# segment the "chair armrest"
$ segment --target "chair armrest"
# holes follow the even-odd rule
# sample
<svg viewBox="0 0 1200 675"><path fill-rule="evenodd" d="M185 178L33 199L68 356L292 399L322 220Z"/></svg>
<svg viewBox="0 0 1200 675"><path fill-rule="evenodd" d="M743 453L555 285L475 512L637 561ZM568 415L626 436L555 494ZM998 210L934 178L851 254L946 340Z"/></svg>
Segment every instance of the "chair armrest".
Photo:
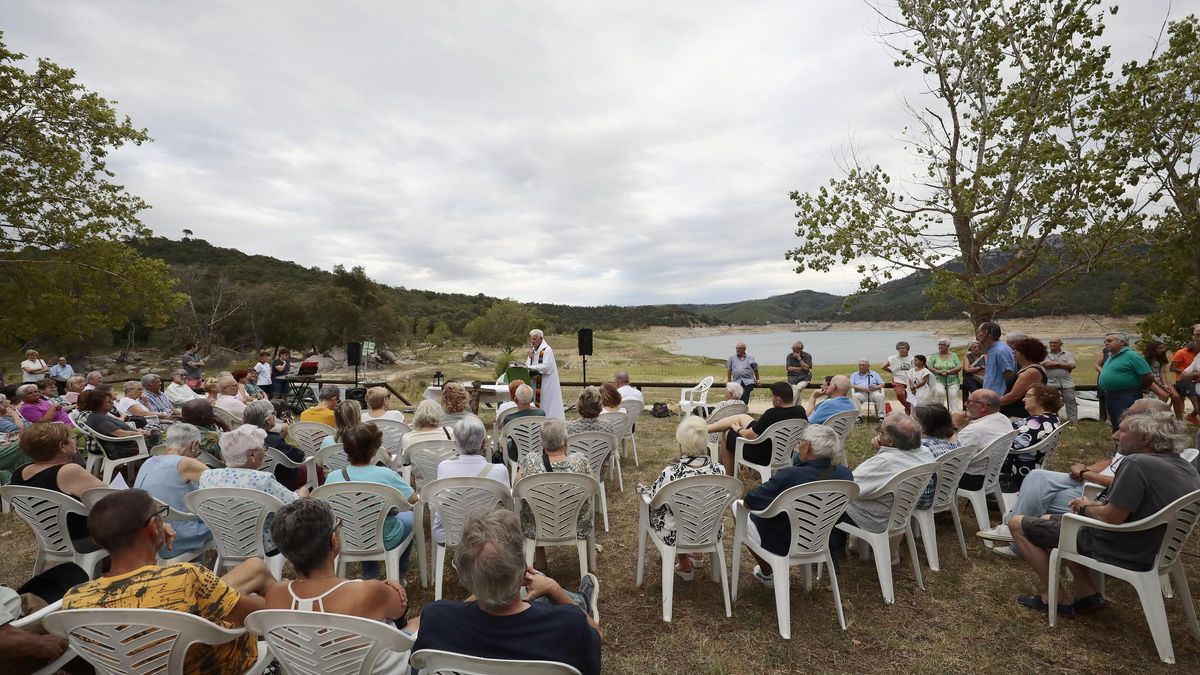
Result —
<svg viewBox="0 0 1200 675"><path fill-rule="evenodd" d="M1113 524L1100 520L1071 513L1067 513L1062 516L1059 544L1059 549L1065 552L1077 553L1077 538L1079 532L1084 526L1107 531L1129 533L1154 528L1163 524L1152 517L1129 523Z"/></svg>
<svg viewBox="0 0 1200 675"><path fill-rule="evenodd" d="M28 615L15 620L10 625L16 628L21 628L38 623L46 616L61 609L62 600L60 599Z"/></svg>

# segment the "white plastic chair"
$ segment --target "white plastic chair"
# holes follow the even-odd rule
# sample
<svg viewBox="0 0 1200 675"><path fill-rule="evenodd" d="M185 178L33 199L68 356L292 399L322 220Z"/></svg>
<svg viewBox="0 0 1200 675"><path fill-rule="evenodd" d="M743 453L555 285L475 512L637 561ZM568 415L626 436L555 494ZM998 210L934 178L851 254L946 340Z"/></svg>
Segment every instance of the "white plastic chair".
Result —
<svg viewBox="0 0 1200 675"><path fill-rule="evenodd" d="M214 415L217 420L221 421L230 426L231 429L240 426L244 423L242 418L219 406L214 405L212 408Z"/></svg>
<svg viewBox="0 0 1200 675"><path fill-rule="evenodd" d="M405 448L402 458L404 462L401 471L402 475L409 484L419 491L420 486L437 479L437 472L438 466L442 461L455 459L460 455L453 441L435 439L416 442Z"/></svg>
<svg viewBox="0 0 1200 675"><path fill-rule="evenodd" d="M189 562L201 559L211 550L215 548L211 535L197 549L169 557L163 557L163 553L170 552L165 548L160 550L157 558L159 566L185 562ZM80 496L80 500L89 511L102 499L112 493L120 492L121 488L105 487L96 487L84 491ZM191 513L170 507L159 499L151 497L159 507L168 507L168 512L164 520L169 521L199 521L198 517Z"/></svg>
<svg viewBox="0 0 1200 675"><path fill-rule="evenodd" d="M748 406L740 401L736 401L717 410L710 414L705 420L706 424L711 424L732 416L749 413ZM709 440L708 445L711 461L715 464L719 463L719 443Z"/></svg>
<svg viewBox="0 0 1200 675"><path fill-rule="evenodd" d="M621 402L620 406L625 412L627 416L627 426L625 432L620 438L622 456L627 457L629 453L631 449L635 463L635 467L640 466L634 429L638 417L643 412L644 406L643 402L635 399L626 399Z"/></svg>
<svg viewBox="0 0 1200 675"><path fill-rule="evenodd" d="M527 416L515 419L505 424L499 440L499 445L503 453L505 463L509 470L510 476L515 476L517 467L525 454L542 452L541 427L547 418L538 416L532 417ZM507 443L510 438L515 442L517 450L516 461L510 460L507 449Z"/></svg>
<svg viewBox="0 0 1200 675"><path fill-rule="evenodd" d="M387 579L403 581L399 571L400 557L404 550L416 541L416 552L422 585L427 585L424 531L415 523L408 536L392 549L388 550L384 544L384 530L387 519L392 511L404 512L413 510L407 499L396 488L378 483L350 481L329 483L314 490L310 496L328 502L342 523L341 532L342 548L337 560L337 575L344 577L347 563L381 559L385 562Z"/></svg>
<svg viewBox="0 0 1200 675"><path fill-rule="evenodd" d="M935 459L936 475L936 486L933 501L929 509L916 509L912 515L924 544L927 561L932 571L941 571L936 536L935 515L947 511L951 513L963 556L968 556L957 500L957 486L977 449L975 445L966 445L955 449Z"/></svg>
<svg viewBox="0 0 1200 675"><path fill-rule="evenodd" d="M725 513L731 503L742 495L743 489L740 480L729 476L710 475L685 477L664 485L652 499L643 494L639 510L638 559L636 584L642 586L645 562L646 538L650 539L659 550L662 563L662 612L664 621L671 621L673 600L674 568L677 554L704 552L713 552L712 579L721 581L726 616L731 617L728 573L725 562L721 531ZM676 541L674 546L668 545L650 525L650 511L664 505L669 506L675 522Z"/></svg>
<svg viewBox="0 0 1200 675"><path fill-rule="evenodd" d="M341 443L334 443L321 448L316 455L316 464L323 467L327 476L333 472L337 471L349 466L349 461Z"/></svg>
<svg viewBox="0 0 1200 675"><path fill-rule="evenodd" d="M267 447L264 456L263 463L260 470L273 475L277 466L282 466L290 469L305 468L306 472L306 486L310 491L318 486L318 478L316 468L316 457L307 454L302 462L296 462L288 457L281 451L275 448Z"/></svg>
<svg viewBox="0 0 1200 675"><path fill-rule="evenodd" d="M983 485L979 490L969 490L958 488L956 497L968 500L973 508L979 531L985 531L991 527L987 504L987 495L993 495L1002 511L1005 503L999 480L1000 471L1011 448L1012 440L1018 432L1014 430L1004 434L978 452L972 459L987 456L988 463ZM992 548L992 542L986 541L985 546Z"/></svg>
<svg viewBox="0 0 1200 675"><path fill-rule="evenodd" d="M378 666L389 666L387 672L407 673L409 652L415 640L389 624L354 616L327 613L277 609L257 611L246 617L245 624L248 630L262 637L270 648L271 654L289 675L372 675ZM381 658L390 660L380 664Z"/></svg>
<svg viewBox="0 0 1200 675"><path fill-rule="evenodd" d="M37 611L13 621L10 625L15 628L23 629L38 626L44 617L61 609L61 599ZM52 675L62 669L66 664L78 655L68 647L60 657L35 671L30 675Z"/></svg>
<svg viewBox="0 0 1200 675"><path fill-rule="evenodd" d="M99 565L108 554L103 548L87 553L78 551L70 536L67 524L68 513L86 517L88 512L85 506L71 497L59 492L35 487L8 485L0 487L0 495L27 524L33 529L38 545L32 576L36 576L44 571L47 562L73 562L93 579L99 571Z"/></svg>
<svg viewBox="0 0 1200 675"><path fill-rule="evenodd" d="M751 469L759 474L761 482L766 483L777 471L792 465L792 456L798 447L800 439L807 422L801 419L787 419L772 424L756 439L751 440L739 436L736 441L734 451L734 471L736 475L741 465ZM760 445L768 440L771 441L771 455L767 465L757 464L744 459L744 453L747 447Z"/></svg>
<svg viewBox="0 0 1200 675"><path fill-rule="evenodd" d="M334 435L337 431L328 425L317 422L294 422L289 425L288 436L305 454L316 456L321 449L321 443L325 437Z"/></svg>
<svg viewBox="0 0 1200 675"><path fill-rule="evenodd" d="M208 453L200 449L196 458L210 468L224 468L225 464ZM165 443L161 443L149 449L149 456L160 456L166 454L168 447Z"/></svg>
<svg viewBox="0 0 1200 675"><path fill-rule="evenodd" d="M88 457L88 471L99 476L106 484L111 483L114 474L119 467L148 459L149 455L146 443L146 437L141 435L122 437L110 436L99 433L81 421L76 426L82 433L96 439L101 450L99 454L93 454ZM138 449L137 455L116 459L109 457L108 452L104 449L103 442L120 443L135 443ZM128 483L132 484L135 473L134 469L131 465ZM100 471L95 470L99 464Z"/></svg>
<svg viewBox="0 0 1200 675"><path fill-rule="evenodd" d="M1010 450L1010 454L1043 453L1042 457L1037 463L1035 468L1044 470L1049 464L1050 460L1060 443L1062 433L1071 422L1065 422L1053 430L1046 436L1033 445L1021 450Z"/></svg>
<svg viewBox="0 0 1200 675"><path fill-rule="evenodd" d="M838 449L842 464L846 464L845 444L859 416L857 409L834 414L820 424L832 428L837 435L839 444Z"/></svg>
<svg viewBox="0 0 1200 675"><path fill-rule="evenodd" d="M184 495L184 501L190 511L202 519L209 528L216 543L217 557L214 568L218 575L250 558L259 558L264 560L276 578L281 578L284 561L282 554L267 557L264 544L264 529L268 517L283 507L282 503L273 496L261 491L243 488L204 488Z"/></svg>
<svg viewBox="0 0 1200 675"><path fill-rule="evenodd" d="M391 459L398 456L400 452L402 437L413 429L408 424L399 421L386 419L370 419L364 418L363 423L374 424L383 434L382 449L386 451Z"/></svg>
<svg viewBox="0 0 1200 675"><path fill-rule="evenodd" d="M881 532L871 532L844 522L837 524L837 528L856 537L863 543L870 546L874 557L885 604L894 604L894 592L891 563L890 538L905 535L918 587L924 590L923 580L911 523L912 514L929 480L935 473L935 464L931 462L913 467L900 472L887 482L874 499L878 499L888 493L892 493L892 505L886 529Z"/></svg>
<svg viewBox="0 0 1200 675"><path fill-rule="evenodd" d="M568 435L568 452L580 452L587 458L593 476L599 485L598 509L602 514L605 532L609 532L609 521L607 500L603 472L606 463L611 459L616 460L613 453L617 445L616 437L611 433L591 431ZM613 461L614 465L619 466L619 461Z"/></svg>
<svg viewBox="0 0 1200 675"><path fill-rule="evenodd" d="M586 539L579 539L577 521L582 510L594 510L593 501L600 489L598 482L592 476L566 472L553 472L527 476L517 481L512 490L513 508L519 512L522 503L529 505L534 518L535 538L525 540L526 563L532 566L536 546L575 546L579 555L580 578L588 573L589 567L595 570L595 524Z"/></svg>
<svg viewBox="0 0 1200 675"><path fill-rule="evenodd" d="M1180 555L1200 516L1200 490L1182 496L1153 515L1136 522L1114 524L1069 513L1063 515L1058 547L1051 551L1049 565L1049 625L1056 626L1058 585L1061 562L1070 561L1097 571L1102 583L1105 574L1130 583L1136 589L1160 658L1164 663L1175 664L1175 659L1163 598L1165 589L1162 578L1169 575L1176 585L1192 637L1200 641L1200 629ZM1165 526L1165 531L1152 567L1145 571L1136 571L1098 561L1077 551L1077 536L1082 527L1119 533L1141 532Z"/></svg>
<svg viewBox="0 0 1200 675"><path fill-rule="evenodd" d="M472 510L479 507L496 507L511 508L512 499L510 490L504 485L488 478L476 477L458 477L434 480L424 485L415 509L414 523L422 523L424 509L428 508L439 517L445 537L445 543L434 542L434 600L440 599L442 595L442 586L446 552L447 548L457 546L468 514Z"/></svg>
<svg viewBox="0 0 1200 675"><path fill-rule="evenodd" d="M679 405L683 415L689 415L694 408L707 405L707 394L714 382L713 376L707 376L700 381L696 386L681 390Z"/></svg>
<svg viewBox="0 0 1200 675"><path fill-rule="evenodd" d="M625 410L621 409L616 411L601 411L599 417L602 419L608 419L615 418L619 419L619 423L612 423L615 430L614 437L618 440L613 459L613 467L616 473L618 482L619 490L624 493L623 478L621 464L621 449L624 447L622 441L625 437L626 433L631 427L629 416Z"/></svg>
<svg viewBox="0 0 1200 675"><path fill-rule="evenodd" d="M581 675L579 670L566 664L546 661L514 660L493 659L471 656L438 650L424 649L411 654L410 664L421 675Z"/></svg>
<svg viewBox="0 0 1200 675"><path fill-rule="evenodd" d="M760 511L749 511L740 499L732 505L736 523L732 566L733 574L731 595L734 602L737 598L742 544L769 563L773 572L778 628L781 637L790 640L790 566L804 565L805 591L811 591L811 564L824 562L828 568L839 624L844 631L846 626L836 573L828 543L830 534L852 499L859 495L859 486L850 480L821 480L795 486L779 494L768 507ZM757 527L748 521L751 514L761 518L770 518L785 514L790 524L791 544L787 555L778 555L765 550L757 535Z"/></svg>
<svg viewBox="0 0 1200 675"><path fill-rule="evenodd" d="M246 634L245 628L227 629L188 613L157 609L74 609L55 612L43 618L43 624L49 633L66 638L72 650L100 673L110 675L165 673L169 675L183 675L187 650L194 644L217 645L227 643ZM259 643L257 663L246 675L262 673L271 661L269 649Z"/></svg>

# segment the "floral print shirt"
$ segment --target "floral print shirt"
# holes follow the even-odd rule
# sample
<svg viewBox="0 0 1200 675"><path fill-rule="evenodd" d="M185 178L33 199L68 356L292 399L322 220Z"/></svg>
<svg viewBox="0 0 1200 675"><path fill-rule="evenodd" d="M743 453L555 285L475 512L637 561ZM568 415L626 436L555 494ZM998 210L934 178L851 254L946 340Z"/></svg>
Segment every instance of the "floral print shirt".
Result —
<svg viewBox="0 0 1200 675"><path fill-rule="evenodd" d="M635 487L639 495L644 495L652 499L667 483L690 476L705 475L725 475L724 467L719 464L713 464L709 456L703 456L685 456L664 468L655 482L648 486L640 484ZM669 506L665 504L650 510L650 525L659 533L668 546L674 546L676 539L676 532L673 514Z"/></svg>
<svg viewBox="0 0 1200 675"><path fill-rule="evenodd" d="M585 455L581 453L571 452L563 462L551 463L551 467L554 472L566 472L591 475L590 466ZM527 453L521 460L519 470L522 478L533 475L546 473L541 453ZM594 506L585 506L580 511L577 522L579 539L587 538L592 533ZM535 539L535 529L533 513L527 504L522 502L520 517L524 536L529 539Z"/></svg>

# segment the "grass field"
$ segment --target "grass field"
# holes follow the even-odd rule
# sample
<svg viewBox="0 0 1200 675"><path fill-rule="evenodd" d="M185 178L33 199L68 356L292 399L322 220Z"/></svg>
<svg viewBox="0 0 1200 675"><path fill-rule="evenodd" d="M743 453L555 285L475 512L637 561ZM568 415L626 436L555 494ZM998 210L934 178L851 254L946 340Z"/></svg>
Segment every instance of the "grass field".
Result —
<svg viewBox="0 0 1200 675"><path fill-rule="evenodd" d="M970 556L962 558L949 517L938 518L938 542L942 571L931 572L921 557L926 590L919 590L905 552L895 574L896 604L884 606L873 563L850 558L838 576L849 629L839 629L827 579L805 593L798 570L792 574L792 641L782 640L776 631L773 595L752 578L753 559L744 554L740 570L740 592L731 618L725 618L719 585L704 579L675 583L674 622L661 621L660 563L656 548L648 546L645 585L635 584L639 500L633 488L637 482L650 483L677 454L674 433L679 417L657 419L643 414L637 428L640 468L624 459L625 492L619 492L614 481L607 486L611 532L598 532L601 624L604 630L604 671L614 673L957 672L1194 672L1200 669L1200 644L1189 636L1178 600L1167 601L1177 662L1175 669L1160 664L1135 592L1119 581L1108 584L1111 609L1082 618L1061 620L1056 628L1048 629L1045 617L1015 604L1015 595L1037 591L1037 580L1021 561L992 555L972 533L976 528L969 508L961 511ZM29 528L12 513L0 515L0 582L15 586L29 576L36 546ZM1051 468L1063 469L1073 462L1097 460L1111 448L1106 424L1084 422L1066 432ZM713 365L681 363L679 372L671 370L672 355L656 356L651 348L630 341L627 366L609 360L605 368L627 367L636 379L643 377L632 363L653 355L665 379L684 379L690 368ZM549 573L569 586L577 582L579 568L571 548L550 549ZM851 467L869 456L873 424L857 426L846 446ZM1193 537L1182 557L1193 584L1200 584L1200 537ZM415 566L408 578L413 612L432 600L432 590L419 587ZM465 596L450 568L445 594L452 598ZM726 516L726 560L731 560L732 517ZM566 390L563 398L571 404L579 391ZM757 484L748 474L743 477L747 491Z"/></svg>

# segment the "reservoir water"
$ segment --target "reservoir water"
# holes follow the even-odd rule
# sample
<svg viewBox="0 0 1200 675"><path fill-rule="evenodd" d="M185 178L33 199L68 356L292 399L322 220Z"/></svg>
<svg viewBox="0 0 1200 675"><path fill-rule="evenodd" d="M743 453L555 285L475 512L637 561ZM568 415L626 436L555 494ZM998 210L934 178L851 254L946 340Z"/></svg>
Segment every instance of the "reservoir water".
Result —
<svg viewBox="0 0 1200 675"><path fill-rule="evenodd" d="M783 365L794 341L800 340L817 364L854 364L862 357L870 360L873 366L879 365L895 352L895 343L902 340L911 343L911 354L935 354L938 336L929 333L900 330L880 330L864 331L832 330L827 331L782 332L717 335L678 339L673 353L725 359L732 355L738 340L747 343L747 353L763 365ZM952 348L961 355L969 341L964 338L952 338ZM1070 343L1092 343L1101 341L1095 338L1069 338Z"/></svg>

